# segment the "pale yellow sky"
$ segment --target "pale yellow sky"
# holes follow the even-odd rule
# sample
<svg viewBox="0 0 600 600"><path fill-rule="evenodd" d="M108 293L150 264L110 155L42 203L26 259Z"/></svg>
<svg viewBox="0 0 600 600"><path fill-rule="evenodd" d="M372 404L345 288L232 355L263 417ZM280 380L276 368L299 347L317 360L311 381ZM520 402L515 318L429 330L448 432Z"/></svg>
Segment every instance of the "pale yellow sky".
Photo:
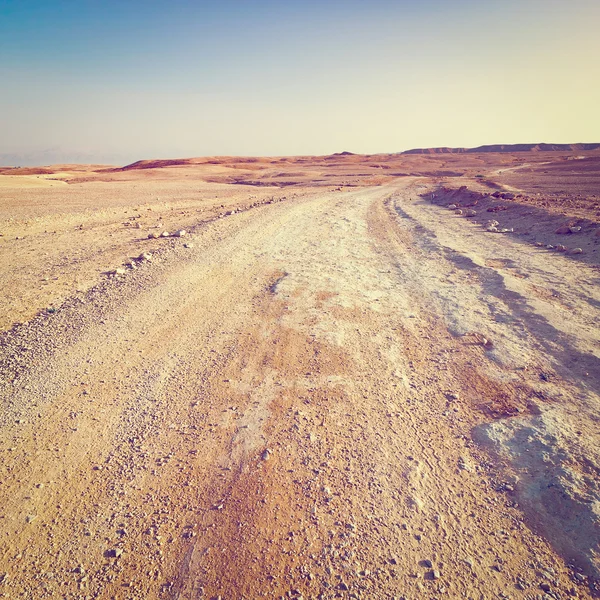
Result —
<svg viewBox="0 0 600 600"><path fill-rule="evenodd" d="M491 2L425 0L419 3L402 1L334 2L327 3L227 2L216 4L201 2L147 3L143 14L132 5L112 2L75 11L72 2L41 3L7 2L0 19L0 56L2 135L0 139L0 157L18 153L42 156L47 150L119 162L157 156L322 154L342 150L371 153L430 146L475 146L487 143L551 142L600 142L600 3L596 0L530 0Z"/></svg>

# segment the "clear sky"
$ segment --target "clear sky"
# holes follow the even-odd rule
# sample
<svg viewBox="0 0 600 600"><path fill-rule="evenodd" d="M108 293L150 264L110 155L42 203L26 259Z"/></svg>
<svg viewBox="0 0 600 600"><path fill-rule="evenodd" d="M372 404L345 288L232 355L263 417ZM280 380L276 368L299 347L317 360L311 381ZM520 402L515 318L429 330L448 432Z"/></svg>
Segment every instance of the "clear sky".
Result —
<svg viewBox="0 0 600 600"><path fill-rule="evenodd" d="M600 0L220 0L216 1L94 0L0 0L0 158L20 154L31 162L55 157L122 162L143 158L233 154L250 155L323 154L345 150L362 153L393 152L424 146L475 146L487 143L549 142L600 142Z"/></svg>

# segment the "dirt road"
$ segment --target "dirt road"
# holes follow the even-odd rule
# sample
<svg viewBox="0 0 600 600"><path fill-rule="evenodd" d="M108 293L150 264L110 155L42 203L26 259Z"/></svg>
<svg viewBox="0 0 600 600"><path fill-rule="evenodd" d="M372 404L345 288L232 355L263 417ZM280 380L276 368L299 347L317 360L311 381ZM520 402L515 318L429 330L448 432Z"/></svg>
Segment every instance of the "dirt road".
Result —
<svg viewBox="0 0 600 600"><path fill-rule="evenodd" d="M134 271L92 289L85 298L6 334L2 346L0 476L0 595L9 598L422 598L591 598L598 574L598 415L599 400L598 271L568 257L531 249L514 237L495 235L420 198L428 190L419 178L406 178L383 187L318 193L258 207L210 223Z"/></svg>

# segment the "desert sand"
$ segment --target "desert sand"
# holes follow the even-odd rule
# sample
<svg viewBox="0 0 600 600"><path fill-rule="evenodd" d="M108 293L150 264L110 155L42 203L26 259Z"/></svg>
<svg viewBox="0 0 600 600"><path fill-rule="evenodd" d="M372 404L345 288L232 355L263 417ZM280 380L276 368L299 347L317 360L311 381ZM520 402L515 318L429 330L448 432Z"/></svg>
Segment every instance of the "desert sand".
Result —
<svg viewBox="0 0 600 600"><path fill-rule="evenodd" d="M324 157L222 157L141 161L130 166L70 165L0 170L0 402L0 598L226 599L285 598L591 598L600 595L599 461L600 367L600 149L537 148L516 152L436 152L363 156L346 152Z"/></svg>

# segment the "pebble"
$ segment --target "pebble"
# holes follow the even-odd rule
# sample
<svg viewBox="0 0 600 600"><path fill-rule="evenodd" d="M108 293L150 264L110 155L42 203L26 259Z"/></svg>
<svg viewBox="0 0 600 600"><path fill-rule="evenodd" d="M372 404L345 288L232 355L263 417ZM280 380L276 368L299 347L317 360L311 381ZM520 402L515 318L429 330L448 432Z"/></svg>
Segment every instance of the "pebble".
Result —
<svg viewBox="0 0 600 600"><path fill-rule="evenodd" d="M581 231L582 229L582 227L578 226L571 226L573 227L569 227L570 234L571 233L577 233Z"/></svg>
<svg viewBox="0 0 600 600"><path fill-rule="evenodd" d="M582 254L583 252L582 248L575 248L571 250L570 254Z"/></svg>
<svg viewBox="0 0 600 600"><path fill-rule="evenodd" d="M195 244L188 242L184 244L184 248L193 248Z"/></svg>
<svg viewBox="0 0 600 600"><path fill-rule="evenodd" d="M158 233L154 232L152 232L147 235L148 239L156 239L160 237Z"/></svg>
<svg viewBox="0 0 600 600"><path fill-rule="evenodd" d="M113 271L114 276L115 275L122 275L126 273L126 270L123 268L118 268Z"/></svg>
<svg viewBox="0 0 600 600"><path fill-rule="evenodd" d="M474 210L472 209L470 209L466 211L465 216L468 217L473 217L477 215L477 212Z"/></svg>
<svg viewBox="0 0 600 600"><path fill-rule="evenodd" d="M265 461L269 460L272 453L272 451L268 448L264 450L261 456L262 460Z"/></svg>
<svg viewBox="0 0 600 600"><path fill-rule="evenodd" d="M186 230L179 230L173 235L176 237L183 237L187 234Z"/></svg>
<svg viewBox="0 0 600 600"><path fill-rule="evenodd" d="M167 231L163 231L161 235L161 237L170 237L170 233Z"/></svg>
<svg viewBox="0 0 600 600"><path fill-rule="evenodd" d="M449 204L447 208L451 210L455 210L459 207L455 204Z"/></svg>
<svg viewBox="0 0 600 600"><path fill-rule="evenodd" d="M138 260L142 261L146 260L147 261L151 261L152 259L152 254L148 252L143 252L143 253L139 255Z"/></svg>

